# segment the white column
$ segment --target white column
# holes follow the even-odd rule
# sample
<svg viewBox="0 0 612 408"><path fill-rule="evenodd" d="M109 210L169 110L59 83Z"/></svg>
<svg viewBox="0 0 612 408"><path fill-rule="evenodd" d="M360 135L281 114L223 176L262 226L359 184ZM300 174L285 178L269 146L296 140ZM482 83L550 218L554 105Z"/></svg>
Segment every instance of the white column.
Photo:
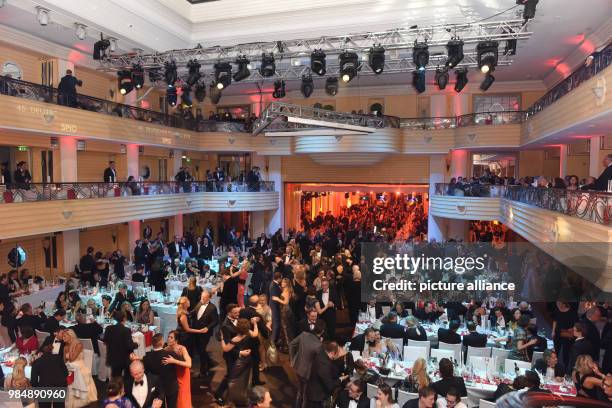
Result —
<svg viewBox="0 0 612 408"><path fill-rule="evenodd" d="M125 256L129 259L132 259L136 245L136 241L140 239L141 235L141 224L140 220L134 220L128 222L128 233L129 247L130 253Z"/></svg>
<svg viewBox="0 0 612 408"><path fill-rule="evenodd" d="M66 276L70 275L73 271L75 266L79 264L80 256L80 248L79 229L75 230L67 230L62 232L63 244L63 255L64 275Z"/></svg>
<svg viewBox="0 0 612 408"><path fill-rule="evenodd" d="M429 200L428 223L428 240L430 241L434 240L438 242L443 242L444 240L443 232L445 219L440 217L433 216L431 213L431 199L435 193L435 183L444 183L444 177L446 170L445 155L431 155L429 161L429 170L430 174L429 179Z"/></svg>
<svg viewBox="0 0 612 408"><path fill-rule="evenodd" d="M60 144L60 157L61 179L62 182L74 182L78 181L77 174L77 138L66 136L62 136L59 138Z"/></svg>
<svg viewBox="0 0 612 408"><path fill-rule="evenodd" d="M590 146L589 169L589 175L594 177L598 177L602 170L602 166L601 161L602 161L600 148L601 146L601 136L595 136L590 139Z"/></svg>
<svg viewBox="0 0 612 408"><path fill-rule="evenodd" d="M461 240L466 241L468 236L469 222L466 220L451 219L447 219L447 230L446 239L450 239Z"/></svg>
<svg viewBox="0 0 612 408"><path fill-rule="evenodd" d="M135 144L127 144L126 147L127 175L122 175L118 174L119 181L126 180L129 176L133 176L137 181L139 178L139 146Z"/></svg>
<svg viewBox="0 0 612 408"><path fill-rule="evenodd" d="M171 162L172 166L172 173L170 179L170 180L174 180L175 175L177 174L182 166L182 160L183 152L184 151L175 149L174 151L173 149L173 158Z"/></svg>
<svg viewBox="0 0 612 408"><path fill-rule="evenodd" d="M444 117L449 116L446 111L446 93L441 95L430 95L430 111L432 117Z"/></svg>
<svg viewBox="0 0 612 408"><path fill-rule="evenodd" d="M451 167L450 171L451 173L451 177L457 178L461 176L465 178L468 177L468 150L453 150L451 153Z"/></svg>
<svg viewBox="0 0 612 408"><path fill-rule="evenodd" d="M182 237L184 233L183 228L183 214L178 214L174 216L173 221L174 231L174 235L177 236Z"/></svg>
<svg viewBox="0 0 612 408"><path fill-rule="evenodd" d="M563 144L561 145L560 146L560 159L559 164L560 162L559 173L559 177L564 178L567 173L568 151L568 145Z"/></svg>
<svg viewBox="0 0 612 408"><path fill-rule="evenodd" d="M278 209L269 211L269 220L267 228L267 234L273 234L280 228L284 229L284 188L282 179L281 158L280 156L269 156L268 165L268 180L274 182L275 187L275 191L279 192L279 205Z"/></svg>
<svg viewBox="0 0 612 408"><path fill-rule="evenodd" d="M255 239L262 234L265 230L265 211L255 211L250 213L250 233L251 239Z"/></svg>
<svg viewBox="0 0 612 408"><path fill-rule="evenodd" d="M453 110L452 114L455 116L463 115L469 113L468 110L468 94L464 92L457 94L453 95Z"/></svg>

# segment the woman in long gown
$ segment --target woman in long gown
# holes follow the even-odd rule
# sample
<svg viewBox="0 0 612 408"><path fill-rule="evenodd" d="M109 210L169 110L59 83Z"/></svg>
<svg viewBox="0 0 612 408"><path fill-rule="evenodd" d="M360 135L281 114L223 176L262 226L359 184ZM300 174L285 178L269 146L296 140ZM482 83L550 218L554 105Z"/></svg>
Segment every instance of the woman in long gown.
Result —
<svg viewBox="0 0 612 408"><path fill-rule="evenodd" d="M293 291L291 282L288 278L283 278L280 285L282 291L280 297L273 296L272 299L280 303L280 316L281 322L280 345L280 350L284 352L288 352L289 343L293 340L294 327L294 319L290 304L293 298Z"/></svg>
<svg viewBox="0 0 612 408"><path fill-rule="evenodd" d="M241 308L245 308L245 289L246 281L248 277L248 273L250 268L250 263L246 260L244 260L240 267L240 273L238 279L238 285L237 300L238 304Z"/></svg>
<svg viewBox="0 0 612 408"><path fill-rule="evenodd" d="M228 388L227 401L239 407L248 405L247 393L250 388L252 368L252 345L251 338L257 337L259 333L256 321L250 321L241 317L237 322L236 326L237 336L239 339L233 338L239 353L239 358L228 376Z"/></svg>
<svg viewBox="0 0 612 408"><path fill-rule="evenodd" d="M176 369L178 386L177 408L192 408L191 397L190 369L192 365L192 360L185 346L178 343L178 332L173 329L168 336L166 350L173 352L182 358L182 361L171 356L165 357L162 362L164 365L171 364L176 365Z"/></svg>
<svg viewBox="0 0 612 408"><path fill-rule="evenodd" d="M74 372L74 381L68 387L68 396L66 404L66 408L76 408L85 406L97 400L97 390L93 380L90 367L84 362L83 346L73 330L66 330L63 335L64 347L64 358L69 371Z"/></svg>

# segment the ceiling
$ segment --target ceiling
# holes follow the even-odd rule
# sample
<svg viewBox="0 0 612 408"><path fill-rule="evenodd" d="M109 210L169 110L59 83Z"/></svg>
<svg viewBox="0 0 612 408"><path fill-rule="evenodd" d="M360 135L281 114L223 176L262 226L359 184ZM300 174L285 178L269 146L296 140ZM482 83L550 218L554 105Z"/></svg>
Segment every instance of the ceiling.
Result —
<svg viewBox="0 0 612 408"><path fill-rule="evenodd" d="M470 22L487 18L515 6L515 0L299 0L283 1L261 0L222 0L196 4L183 0L8 0L7 5L0 9L0 24L8 26L89 55L101 32L118 39L119 52L140 48L148 52L192 47L199 43L204 46L217 45L229 45L247 42L284 40L344 34L360 31L376 31L402 27ZM573 69L564 61L579 48L589 54L598 46L588 39L591 34L602 26L612 14L612 2L608 0L589 0L588 5L574 0L544 0L539 2L535 19L530 22L529 28L534 36L520 45L512 67L499 67L495 72L497 81L541 80L557 70L562 74ZM404 74L384 74L380 77L366 76L352 82L350 86L409 84L411 76ZM36 6L42 6L51 10L50 24L43 27L36 20ZM88 36L84 41L78 41L74 32L74 22L86 24ZM523 10L519 6L490 20L515 19ZM472 72L469 79L474 82L480 81L479 73ZM238 92L254 87L246 84L232 90Z"/></svg>

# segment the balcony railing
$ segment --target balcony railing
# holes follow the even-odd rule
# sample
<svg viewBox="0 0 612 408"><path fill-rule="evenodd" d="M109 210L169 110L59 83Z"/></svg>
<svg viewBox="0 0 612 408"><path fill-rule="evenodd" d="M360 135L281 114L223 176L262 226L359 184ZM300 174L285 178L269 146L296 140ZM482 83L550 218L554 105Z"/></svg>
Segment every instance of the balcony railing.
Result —
<svg viewBox="0 0 612 408"><path fill-rule="evenodd" d="M1 198L0 203L33 202L42 201L84 199L130 196L149 196L188 193L211 192L211 193L222 192L230 193L237 192L274 192L274 181L246 182L228 182L206 181L172 182L133 182L111 183L32 183L25 185L13 184L8 187L4 185L0 186Z"/></svg>
<svg viewBox="0 0 612 408"><path fill-rule="evenodd" d="M512 201L516 201L544 209L561 213L565 215L605 225L610 225L612 217L612 193L596 191L570 190L563 189L528 187L514 185L510 186L479 184L465 184L461 185L444 183L435 183L435 195L474 197L489 197L504 198Z"/></svg>
<svg viewBox="0 0 612 408"><path fill-rule="evenodd" d="M606 69L612 63L612 45L608 45L601 51L592 55L593 59L588 66L586 64L582 65L571 74L555 86L533 104L527 111L527 117L533 116L579 86L586 81Z"/></svg>
<svg viewBox="0 0 612 408"><path fill-rule="evenodd" d="M0 75L0 93L6 95L76 108L117 117L127 118L165 126L203 132L249 132L252 126L251 122L206 120L200 117L172 115L164 113L114 102L90 96L77 94L75 99L71 99L59 94L57 89L50 87L6 77Z"/></svg>
<svg viewBox="0 0 612 408"><path fill-rule="evenodd" d="M410 118L404 118L400 120L400 127L417 130L427 130L452 129L460 127L479 126L514 124L520 124L525 120L526 116L525 111L500 111L496 112L484 112L468 114L455 117Z"/></svg>

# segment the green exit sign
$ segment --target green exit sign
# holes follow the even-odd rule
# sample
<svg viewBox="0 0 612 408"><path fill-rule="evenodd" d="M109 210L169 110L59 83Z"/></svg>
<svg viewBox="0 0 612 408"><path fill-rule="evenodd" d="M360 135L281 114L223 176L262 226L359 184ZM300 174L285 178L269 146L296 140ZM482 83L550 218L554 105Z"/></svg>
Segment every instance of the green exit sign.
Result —
<svg viewBox="0 0 612 408"><path fill-rule="evenodd" d="M28 151L28 146L18 146L17 149L19 151Z"/></svg>

